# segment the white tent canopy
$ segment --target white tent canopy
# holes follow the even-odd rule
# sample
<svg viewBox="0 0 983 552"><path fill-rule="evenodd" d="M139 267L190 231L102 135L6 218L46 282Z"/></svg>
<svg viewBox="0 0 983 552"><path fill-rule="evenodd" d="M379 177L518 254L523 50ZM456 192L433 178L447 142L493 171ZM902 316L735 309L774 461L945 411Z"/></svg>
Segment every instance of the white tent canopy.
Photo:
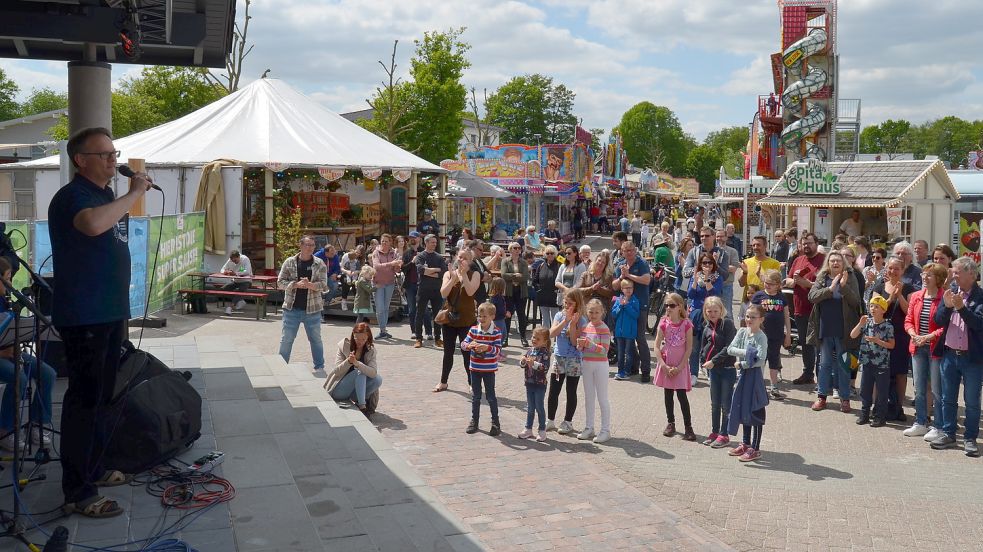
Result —
<svg viewBox="0 0 983 552"><path fill-rule="evenodd" d="M179 119L114 141L123 158L145 159L148 166L200 166L218 159L234 159L248 165L301 168L308 167L407 169L445 174L444 169L410 153L332 112L278 79L260 79L238 91ZM52 156L27 162L5 165L3 170L19 168L51 168L59 166L59 156Z"/></svg>

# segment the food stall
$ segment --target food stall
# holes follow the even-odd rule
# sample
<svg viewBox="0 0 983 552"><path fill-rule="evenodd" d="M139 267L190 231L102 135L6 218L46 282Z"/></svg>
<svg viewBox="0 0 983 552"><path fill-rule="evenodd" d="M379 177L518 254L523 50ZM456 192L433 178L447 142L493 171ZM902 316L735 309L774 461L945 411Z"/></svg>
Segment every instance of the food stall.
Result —
<svg viewBox="0 0 983 552"><path fill-rule="evenodd" d="M794 227L815 232L821 243L828 243L854 211L859 211L864 235L870 236L872 242L885 242L895 238L927 240L931 244L951 242L955 203L960 197L940 160L910 160L826 163L813 159L791 164L767 195L756 203L776 215L784 207L784 213L775 224L784 227Z"/></svg>
<svg viewBox="0 0 983 552"><path fill-rule="evenodd" d="M500 188L489 181L464 171L456 170L450 172L447 176L448 223L452 226L459 225L463 228L472 228L476 236L489 240L495 231L496 210L500 201L507 201L501 210L505 212L513 210L513 194Z"/></svg>

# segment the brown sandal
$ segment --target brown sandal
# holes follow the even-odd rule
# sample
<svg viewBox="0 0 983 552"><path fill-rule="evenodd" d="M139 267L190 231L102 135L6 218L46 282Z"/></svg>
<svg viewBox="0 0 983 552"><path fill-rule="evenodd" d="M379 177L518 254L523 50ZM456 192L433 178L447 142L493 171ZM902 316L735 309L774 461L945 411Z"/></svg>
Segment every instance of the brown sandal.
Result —
<svg viewBox="0 0 983 552"><path fill-rule="evenodd" d="M105 518L114 517L123 513L124 510L118 505L116 501L100 496L90 498L87 504L79 503L66 503L62 509L66 515L76 513L91 518Z"/></svg>
<svg viewBox="0 0 983 552"><path fill-rule="evenodd" d="M446 390L448 387L446 383L441 383L434 387L435 388L431 391L434 393L438 393Z"/></svg>

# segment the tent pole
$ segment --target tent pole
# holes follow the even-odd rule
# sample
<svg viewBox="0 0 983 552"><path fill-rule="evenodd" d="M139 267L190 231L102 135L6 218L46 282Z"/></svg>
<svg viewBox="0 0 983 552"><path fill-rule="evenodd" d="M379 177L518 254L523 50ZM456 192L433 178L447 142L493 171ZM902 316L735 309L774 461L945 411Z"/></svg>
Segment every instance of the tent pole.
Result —
<svg viewBox="0 0 983 552"><path fill-rule="evenodd" d="M266 269L271 270L275 269L274 258L275 253L274 246L274 214L273 193L274 175L271 169L264 167L265 183L265 201L264 205L265 219L265 261L264 265Z"/></svg>
<svg viewBox="0 0 983 552"><path fill-rule="evenodd" d="M438 179L438 209L437 207L438 223L445 238L449 229L447 226L447 202L446 198L447 182L447 174L441 174ZM441 240L438 235L438 245L442 253L445 249L445 240Z"/></svg>
<svg viewBox="0 0 983 552"><path fill-rule="evenodd" d="M409 183L408 206L408 228L407 233L412 230L416 229L418 222L417 216L418 177L418 172L414 171L411 176Z"/></svg>

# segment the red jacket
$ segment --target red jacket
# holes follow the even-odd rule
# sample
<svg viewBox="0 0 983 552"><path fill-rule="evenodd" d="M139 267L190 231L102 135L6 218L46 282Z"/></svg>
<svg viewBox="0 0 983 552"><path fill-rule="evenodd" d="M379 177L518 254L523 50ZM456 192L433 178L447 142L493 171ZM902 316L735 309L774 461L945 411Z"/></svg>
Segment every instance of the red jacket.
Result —
<svg viewBox="0 0 983 552"><path fill-rule="evenodd" d="M933 300L930 310L930 317L927 332L923 328L919 328L920 315L926 290L922 289L912 293L909 297L909 303L904 325L905 331L909 333L914 332L917 336L926 333L936 333L930 344L931 357L936 358L941 358L941 351L936 351L939 344L939 339L944 329L936 324L934 319L937 308L941 304L942 294L942 289L938 290L936 295ZM913 339L909 345L909 353L914 355L916 348Z"/></svg>

